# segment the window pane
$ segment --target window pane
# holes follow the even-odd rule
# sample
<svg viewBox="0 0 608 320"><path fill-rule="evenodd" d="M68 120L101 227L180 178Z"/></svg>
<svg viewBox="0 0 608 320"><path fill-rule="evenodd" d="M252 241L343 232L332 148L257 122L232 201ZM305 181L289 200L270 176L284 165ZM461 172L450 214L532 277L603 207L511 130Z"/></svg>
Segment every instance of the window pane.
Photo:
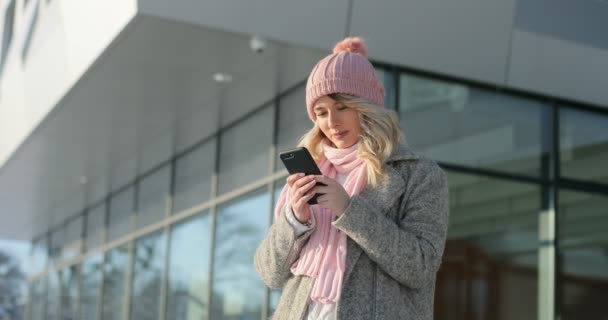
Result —
<svg viewBox="0 0 608 320"><path fill-rule="evenodd" d="M170 177L171 171L169 165L163 167L159 170L143 178L139 184L137 216L137 226L138 228L160 221L166 216L167 208L167 201L169 196L170 186Z"/></svg>
<svg viewBox="0 0 608 320"><path fill-rule="evenodd" d="M447 242L442 264L437 278L436 301L436 319L537 319L538 216L540 211L540 189L537 185L517 183L479 176L448 172L450 195L450 219Z"/></svg>
<svg viewBox="0 0 608 320"><path fill-rule="evenodd" d="M390 71L380 68L376 68L376 73L379 80L383 83L385 90L385 96L384 107L391 110L396 110L395 99L395 83L393 75Z"/></svg>
<svg viewBox="0 0 608 320"><path fill-rule="evenodd" d="M125 286L127 281L127 277L129 262L129 254L128 245L126 245L112 250L106 253L106 261L104 267L104 279L102 319L107 320L120 320L124 319L125 305L124 306Z"/></svg>
<svg viewBox="0 0 608 320"><path fill-rule="evenodd" d="M65 260L73 258L77 256L81 253L81 246L82 242L81 240L83 223L84 219L82 215L79 215L68 222L65 228L65 238L62 251L62 255Z"/></svg>
<svg viewBox="0 0 608 320"><path fill-rule="evenodd" d="M111 199L110 204L109 222L108 231L108 242L116 239L127 234L131 229L131 221L134 209L133 207L134 197L134 189L132 186L117 194Z"/></svg>
<svg viewBox="0 0 608 320"><path fill-rule="evenodd" d="M281 99L278 114L279 119L278 124L277 151L280 152L289 149L295 148L301 137L313 127L313 123L310 119L307 112L305 100L305 87L303 86ZM275 169L278 171L285 169L277 154Z"/></svg>
<svg viewBox="0 0 608 320"><path fill-rule="evenodd" d="M471 88L464 85L433 80L415 76L402 75L400 79L400 105L399 109L401 122L408 144L418 151L436 160L448 163L478 167L535 176L540 176L540 157L543 150L541 140L541 121L544 113L548 113L548 107L537 102L479 89Z"/></svg>
<svg viewBox="0 0 608 320"><path fill-rule="evenodd" d="M608 313L605 305L608 300L608 233L608 197L596 194L568 191L560 191L559 198L559 239L562 267L559 277L563 290L561 305L561 318L565 320L592 319L604 319Z"/></svg>
<svg viewBox="0 0 608 320"><path fill-rule="evenodd" d="M219 193L221 194L243 186L263 177L268 174L269 166L269 153L272 139L273 125L273 108L267 107L223 133L220 140L221 141L220 152Z"/></svg>
<svg viewBox="0 0 608 320"><path fill-rule="evenodd" d="M43 271L46 267L47 260L48 244L47 238L48 237L44 236L34 241L32 245L31 260L30 275L34 275L39 273Z"/></svg>
<svg viewBox="0 0 608 320"><path fill-rule="evenodd" d="M54 265L60 262L61 258L61 251L63 246L65 234L65 227L61 226L56 228L51 232L50 241L49 258L50 262L49 265Z"/></svg>
<svg viewBox="0 0 608 320"><path fill-rule="evenodd" d="M105 202L88 211L87 216L86 237L85 250L88 251L95 248L99 247L103 242L103 234L105 225L106 207Z"/></svg>
<svg viewBox="0 0 608 320"><path fill-rule="evenodd" d="M566 177L591 181L601 183L608 183L608 171L605 164L608 163L608 117L588 112L579 111L568 109L561 109L560 130L560 146L561 174Z"/></svg>
<svg viewBox="0 0 608 320"><path fill-rule="evenodd" d="M82 276L82 284L80 302L81 306L80 315L80 319L85 320L96 320L98 301L100 289L102 272L102 254L98 254L91 257L84 261L81 268Z"/></svg>
<svg viewBox="0 0 608 320"><path fill-rule="evenodd" d="M173 209L174 213L182 211L209 200L211 189L211 181L214 171L216 140L214 139L193 150L177 160L176 165L175 191Z"/></svg>
<svg viewBox="0 0 608 320"><path fill-rule="evenodd" d="M216 246L214 254L213 299L212 309L213 319L259 319L261 315L261 308L264 292L264 286L253 267L253 258L256 248L265 235L269 220L269 195L262 189L218 207L216 231Z"/></svg>
<svg viewBox="0 0 608 320"><path fill-rule="evenodd" d="M211 237L210 215L206 211L174 226L172 232L170 256L167 319L184 320L194 320L205 319L208 311L208 296Z"/></svg>
<svg viewBox="0 0 608 320"><path fill-rule="evenodd" d="M46 289L46 278L42 277L44 278L39 278L33 282L30 288L31 290L31 295L32 299L29 303L29 312L31 316L31 320L42 320L46 319L45 314L46 298L47 300Z"/></svg>
<svg viewBox="0 0 608 320"><path fill-rule="evenodd" d="M48 274L47 283L47 297L46 320L60 320L59 314L60 290L60 277L58 272L52 272Z"/></svg>
<svg viewBox="0 0 608 320"><path fill-rule="evenodd" d="M159 232L144 237L136 241L135 246L135 257L133 283L133 289L131 319L140 320L147 320L158 319L159 313L160 297L160 293L162 274L164 267L166 241L164 232Z"/></svg>
<svg viewBox="0 0 608 320"><path fill-rule="evenodd" d="M76 266L72 266L66 268L62 270L62 279L61 277L62 287L62 319L75 319L76 310L78 295L78 284L77 279L78 275L78 271Z"/></svg>

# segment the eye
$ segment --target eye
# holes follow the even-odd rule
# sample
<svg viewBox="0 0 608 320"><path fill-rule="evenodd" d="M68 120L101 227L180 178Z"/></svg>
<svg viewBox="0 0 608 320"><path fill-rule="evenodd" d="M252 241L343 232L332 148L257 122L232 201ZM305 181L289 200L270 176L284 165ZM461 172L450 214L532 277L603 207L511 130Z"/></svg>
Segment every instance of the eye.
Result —
<svg viewBox="0 0 608 320"><path fill-rule="evenodd" d="M344 110L348 108L349 107L347 107L343 105L340 106L336 109L339 110Z"/></svg>
<svg viewBox="0 0 608 320"><path fill-rule="evenodd" d="M325 112L319 112L318 114L317 112L317 117L323 116L327 113Z"/></svg>

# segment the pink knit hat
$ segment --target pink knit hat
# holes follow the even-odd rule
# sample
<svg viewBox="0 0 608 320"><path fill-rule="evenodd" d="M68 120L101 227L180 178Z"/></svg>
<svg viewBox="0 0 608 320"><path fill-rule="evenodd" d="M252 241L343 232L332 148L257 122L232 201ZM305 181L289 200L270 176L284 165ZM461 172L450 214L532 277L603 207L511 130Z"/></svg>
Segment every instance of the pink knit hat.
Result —
<svg viewBox="0 0 608 320"><path fill-rule="evenodd" d="M310 74L306 86L306 98L307 110L311 120L315 121L316 116L313 111L313 107L316 101L323 96L335 93L340 93L353 95L370 101L380 106L384 106L384 88L381 82L377 79L375 71L372 65L367 58L367 49L363 39L356 37L348 37L336 44L331 54L319 61Z"/></svg>

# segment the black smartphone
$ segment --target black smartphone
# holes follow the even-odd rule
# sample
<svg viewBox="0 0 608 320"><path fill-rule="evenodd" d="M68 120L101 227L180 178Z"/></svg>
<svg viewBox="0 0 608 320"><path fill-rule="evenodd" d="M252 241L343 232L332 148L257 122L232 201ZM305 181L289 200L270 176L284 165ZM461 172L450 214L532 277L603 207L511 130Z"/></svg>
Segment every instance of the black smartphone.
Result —
<svg viewBox="0 0 608 320"><path fill-rule="evenodd" d="M303 173L306 175L322 175L322 174L308 150L304 147L300 147L294 149L283 151L279 153L279 157L290 174ZM322 194L315 194L309 201L308 199L308 204L317 204L317 197ZM325 186L322 182L318 184Z"/></svg>

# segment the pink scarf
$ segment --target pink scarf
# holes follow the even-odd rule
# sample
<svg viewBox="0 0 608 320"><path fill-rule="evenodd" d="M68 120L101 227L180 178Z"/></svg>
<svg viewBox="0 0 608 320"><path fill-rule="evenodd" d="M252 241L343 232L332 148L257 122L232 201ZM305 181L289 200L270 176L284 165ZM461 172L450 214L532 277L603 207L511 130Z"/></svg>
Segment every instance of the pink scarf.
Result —
<svg viewBox="0 0 608 320"><path fill-rule="evenodd" d="M331 224L335 217L334 213L317 205L310 205L315 218L316 226L307 243L302 249L298 258L291 268L292 273L296 275L306 275L315 278L311 295L311 300L323 303L335 303L339 300L346 263L346 235ZM363 161L357 157L359 143L345 149L339 149L332 147L325 141L323 148L325 157L321 162L319 167L324 176L335 179L337 174L347 175L343 187L351 197L359 193L365 186L367 182L367 173ZM287 199L288 193L286 184L282 191L275 209L275 217L279 216L284 205L288 203Z"/></svg>

